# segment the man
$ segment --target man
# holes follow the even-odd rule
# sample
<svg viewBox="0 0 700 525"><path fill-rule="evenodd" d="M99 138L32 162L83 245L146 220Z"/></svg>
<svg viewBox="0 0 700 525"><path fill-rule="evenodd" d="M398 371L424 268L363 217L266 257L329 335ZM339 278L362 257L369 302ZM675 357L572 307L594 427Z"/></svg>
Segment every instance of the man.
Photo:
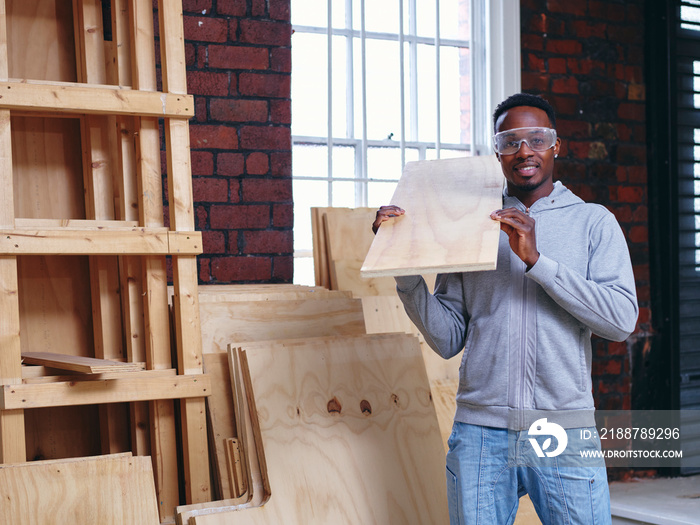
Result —
<svg viewBox="0 0 700 525"><path fill-rule="evenodd" d="M554 440L540 441L537 455L532 434L545 433L555 419L565 436L551 432L563 448L576 441L584 427L592 431L593 441L576 445L600 450L594 426L591 375L591 333L616 341L625 340L635 328L638 311L633 274L625 238L613 215L602 206L585 203L559 182L553 182L554 162L560 147L553 108L542 98L527 94L515 94L501 103L494 112L494 147L506 181L502 208L490 214L502 227L496 271L439 275L433 296L420 276L397 277L397 290L406 310L431 347L446 359L464 349L453 430L448 442L447 477L451 524L502 524L514 522L519 497L528 493L544 525L611 523L607 477L602 459L582 463L543 453ZM404 211L394 205L380 208L372 229ZM530 413L550 415L550 422L533 419Z"/></svg>

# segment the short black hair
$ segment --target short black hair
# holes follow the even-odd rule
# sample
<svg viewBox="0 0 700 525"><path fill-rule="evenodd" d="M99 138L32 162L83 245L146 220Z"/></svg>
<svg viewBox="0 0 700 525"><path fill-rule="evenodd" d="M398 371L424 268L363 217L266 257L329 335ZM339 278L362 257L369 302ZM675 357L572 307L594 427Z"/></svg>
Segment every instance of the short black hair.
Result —
<svg viewBox="0 0 700 525"><path fill-rule="evenodd" d="M550 122L551 127L555 129L556 123L555 111L552 106L543 98L539 96L527 93L518 93L510 96L499 104L494 111L493 118L494 133L497 133L496 124L500 116L508 110L515 107L528 106L541 109L546 112Z"/></svg>

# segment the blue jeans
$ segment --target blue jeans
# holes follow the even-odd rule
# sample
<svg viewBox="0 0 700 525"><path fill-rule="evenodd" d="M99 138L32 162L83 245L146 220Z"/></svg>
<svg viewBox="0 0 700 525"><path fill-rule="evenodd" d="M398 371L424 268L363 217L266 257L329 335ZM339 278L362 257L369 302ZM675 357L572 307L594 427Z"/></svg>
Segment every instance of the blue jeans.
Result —
<svg viewBox="0 0 700 525"><path fill-rule="evenodd" d="M611 523L609 492L605 464L602 458L572 464L562 456L539 458L529 440L528 431L514 431L455 422L448 442L449 450L446 461L447 492L451 525L501 525L514 523L520 497L528 493L543 525L560 525L569 524L594 525ZM567 429L569 444L577 442L582 429ZM579 446L600 450L600 440L596 437ZM547 450L548 443L540 441L540 450Z"/></svg>

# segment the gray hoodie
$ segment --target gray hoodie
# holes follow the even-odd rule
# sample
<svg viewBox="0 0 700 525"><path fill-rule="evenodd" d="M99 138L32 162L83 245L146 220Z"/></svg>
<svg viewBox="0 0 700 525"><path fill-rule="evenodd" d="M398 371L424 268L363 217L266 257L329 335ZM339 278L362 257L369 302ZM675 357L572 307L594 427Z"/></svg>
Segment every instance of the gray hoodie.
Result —
<svg viewBox="0 0 700 525"><path fill-rule="evenodd" d="M529 212L536 222L536 239L540 257L530 271L510 247L506 233L501 232L497 270L439 275L433 296L421 277L397 277L397 290L409 316L423 334L430 347L444 358L450 358L463 349L455 420L467 423L513 429L514 411L557 411L559 424L570 428L594 425L591 374L591 333L617 342L626 339L635 328L638 312L634 278L627 244L615 217L601 205L585 203L557 181L550 195L535 202ZM525 212L525 205L505 191L504 208L514 207Z"/></svg>

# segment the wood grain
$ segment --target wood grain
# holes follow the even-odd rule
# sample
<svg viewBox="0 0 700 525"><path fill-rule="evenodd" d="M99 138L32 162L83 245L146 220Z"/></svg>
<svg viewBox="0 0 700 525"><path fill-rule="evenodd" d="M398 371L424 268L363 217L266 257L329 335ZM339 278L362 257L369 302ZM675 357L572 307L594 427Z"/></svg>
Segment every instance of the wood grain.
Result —
<svg viewBox="0 0 700 525"><path fill-rule="evenodd" d="M266 505L255 509L230 510L191 517L197 525L285 523L291 525L345 523L410 525L443 524L448 522L444 477L444 455L418 342L413 336L401 334L250 343L242 345L248 362L271 485L271 497Z"/></svg>
<svg viewBox="0 0 700 525"><path fill-rule="evenodd" d="M61 354L57 354L45 352L22 352L22 360L24 364L49 366L57 369L70 370L87 374L96 374L108 372L119 372L138 371L143 368L135 363L128 363L115 361L111 360Z"/></svg>
<svg viewBox="0 0 700 525"><path fill-rule="evenodd" d="M80 525L100 523L155 525L159 523L150 457L132 457L128 454L87 458L41 461L0 466L0 485L3 489L3 503L0 507L0 522L9 524L42 525L49 523L72 523Z"/></svg>
<svg viewBox="0 0 700 525"><path fill-rule="evenodd" d="M359 334L365 332L361 301L358 299L332 299L217 302L200 303L200 311L202 327L202 345L204 353L217 352L225 352L228 344L271 339L298 338L313 336L348 334Z"/></svg>
<svg viewBox="0 0 700 525"><path fill-rule="evenodd" d="M384 223L379 230L365 259L361 271L363 276L370 277L406 275L416 275L425 272L439 273L490 270L495 269L500 230L499 223L490 219L489 213L502 207L503 176L495 156L491 156L413 162L407 163L391 202L405 210L406 214Z"/></svg>

